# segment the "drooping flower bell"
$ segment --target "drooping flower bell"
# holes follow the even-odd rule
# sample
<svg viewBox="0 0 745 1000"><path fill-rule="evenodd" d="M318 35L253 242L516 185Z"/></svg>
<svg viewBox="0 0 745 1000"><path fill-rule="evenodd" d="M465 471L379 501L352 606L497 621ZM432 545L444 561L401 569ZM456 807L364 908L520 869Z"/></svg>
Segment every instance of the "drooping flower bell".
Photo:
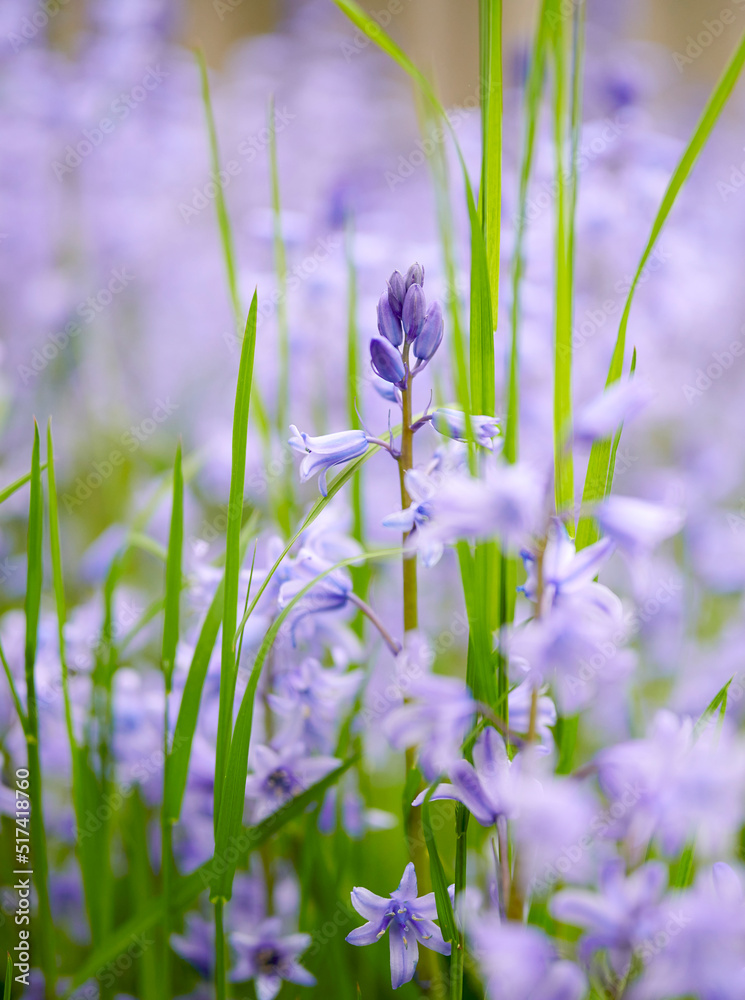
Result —
<svg viewBox="0 0 745 1000"><path fill-rule="evenodd" d="M328 470L336 465L345 463L364 454L368 446L367 436L360 430L349 430L315 437L299 431L294 424L290 428L292 435L288 442L294 450L305 456L300 467L301 482L305 482L315 474L319 474L319 488L323 496L327 496L326 475Z"/></svg>

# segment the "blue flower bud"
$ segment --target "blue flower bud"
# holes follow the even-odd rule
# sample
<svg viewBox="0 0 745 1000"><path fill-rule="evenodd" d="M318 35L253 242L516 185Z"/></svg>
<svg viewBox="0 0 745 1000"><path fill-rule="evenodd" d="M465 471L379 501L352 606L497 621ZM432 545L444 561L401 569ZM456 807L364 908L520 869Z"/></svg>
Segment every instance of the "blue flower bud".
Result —
<svg viewBox="0 0 745 1000"><path fill-rule="evenodd" d="M402 319L407 341L413 341L420 333L424 322L426 310L426 298L421 285L413 284L407 291L402 313Z"/></svg>
<svg viewBox="0 0 745 1000"><path fill-rule="evenodd" d="M397 317L390 305L389 297L387 293L383 293L378 303L377 310L377 324L380 335L389 341L395 347L400 346L403 341L403 334L400 317Z"/></svg>
<svg viewBox="0 0 745 1000"><path fill-rule="evenodd" d="M385 381L395 384L399 384L405 379L406 373L402 357L387 339L379 338L372 338L370 345L371 358L373 370Z"/></svg>
<svg viewBox="0 0 745 1000"><path fill-rule="evenodd" d="M388 283L388 297L391 308L395 316L400 319L402 315L402 311L406 293L406 285L404 277L397 270L392 273Z"/></svg>
<svg viewBox="0 0 745 1000"><path fill-rule="evenodd" d="M424 283L424 267L418 263L415 263L408 268L405 280L405 286L407 291L414 283L422 287Z"/></svg>
<svg viewBox="0 0 745 1000"><path fill-rule="evenodd" d="M413 345L413 354L422 361L428 361L434 354L442 341L443 333L443 320L441 306L436 301L428 310L421 330Z"/></svg>

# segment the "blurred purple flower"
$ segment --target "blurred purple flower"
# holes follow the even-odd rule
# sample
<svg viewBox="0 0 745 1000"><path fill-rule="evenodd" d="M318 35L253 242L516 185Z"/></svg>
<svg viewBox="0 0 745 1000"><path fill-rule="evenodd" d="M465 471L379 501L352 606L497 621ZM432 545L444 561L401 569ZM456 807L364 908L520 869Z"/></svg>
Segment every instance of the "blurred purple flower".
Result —
<svg viewBox="0 0 745 1000"><path fill-rule="evenodd" d="M653 935L659 927L659 904L667 884L667 867L661 863L653 861L646 863L627 877L624 862L615 858L605 864L600 873L599 892L569 888L560 890L550 902L550 912L555 919L584 929L586 933L580 941L579 954L586 963L595 951L607 950L610 964L616 974L622 977L628 972L633 952L641 942Z"/></svg>
<svg viewBox="0 0 745 1000"><path fill-rule="evenodd" d="M432 425L443 436L462 442L468 441L465 413L460 410L442 407L434 411L432 415ZM474 440L483 447L493 450L497 444L496 440L501 434L498 418L489 416L471 415L470 419Z"/></svg>
<svg viewBox="0 0 745 1000"><path fill-rule="evenodd" d="M258 1000L273 1000L279 992L283 980L303 986L315 986L316 978L298 963L298 957L310 946L312 938L308 933L283 934L280 918L268 918L250 933L234 932L228 937L236 960L230 975L231 982L254 980Z"/></svg>
<svg viewBox="0 0 745 1000"><path fill-rule="evenodd" d="M475 704L465 684L457 678L430 675L411 681L407 693L411 700L389 712L383 721L383 731L393 747L400 750L409 747L417 746L419 766L427 781L433 781L441 774L448 772L451 765L460 758L460 751L475 711Z"/></svg>
<svg viewBox="0 0 745 1000"><path fill-rule="evenodd" d="M246 798L251 803L252 822L259 822L280 808L296 796L321 780L340 763L338 759L326 756L309 756L303 745L289 746L277 751L263 745L257 745L252 752L253 770L246 782Z"/></svg>
<svg viewBox="0 0 745 1000"><path fill-rule="evenodd" d="M680 531L686 517L681 509L649 502L635 498L612 495L596 507L594 513L602 530L616 542L618 546L634 556L647 554L661 542Z"/></svg>

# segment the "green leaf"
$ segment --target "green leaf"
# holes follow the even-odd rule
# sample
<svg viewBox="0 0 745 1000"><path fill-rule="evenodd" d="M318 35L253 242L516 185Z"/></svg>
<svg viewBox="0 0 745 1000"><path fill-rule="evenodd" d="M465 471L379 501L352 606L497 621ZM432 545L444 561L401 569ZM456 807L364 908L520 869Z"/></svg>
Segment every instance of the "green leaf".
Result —
<svg viewBox="0 0 745 1000"><path fill-rule="evenodd" d="M170 693L179 635L180 601L182 585L182 560L184 505L181 443L177 447L174 464L172 510L167 558L165 584L164 619L162 646L162 663L166 684L166 694Z"/></svg>
<svg viewBox="0 0 745 1000"><path fill-rule="evenodd" d="M698 739L705 730L713 717L718 710L721 721L724 717L727 706L728 690L735 677L731 677L718 692L707 707L695 725L693 731L693 738L694 742Z"/></svg>
<svg viewBox="0 0 745 1000"><path fill-rule="evenodd" d="M257 324L257 295L255 291L247 319L240 361L234 408L231 477L227 523L221 668L215 779L215 824L219 813L231 734L236 679L237 675L234 650L241 557L241 535L249 411L252 386Z"/></svg>
<svg viewBox="0 0 745 1000"><path fill-rule="evenodd" d="M43 575L43 501L40 462L40 443L38 426L34 420L34 436L31 466L29 517L27 552L27 580L25 602L26 636L25 641L25 667L27 718L26 737L29 777L29 794L32 818L30 834L34 865L34 879L38 900L38 919L40 927L40 961L48 993L53 994L56 980L55 935L48 888L48 855L43 811L42 778L39 750L39 736L35 681L35 668Z"/></svg>
<svg viewBox="0 0 745 1000"><path fill-rule="evenodd" d="M0 504L6 500L31 480L32 473L30 472L16 480L0 491ZM43 470L47 466L43 465L39 467Z"/></svg>
<svg viewBox="0 0 745 1000"><path fill-rule="evenodd" d="M630 288L623 311L605 385L610 386L619 379L623 370L627 328L635 292L660 233L701 152L709 138L737 82L745 63L745 34L713 91L668 184ZM606 497L611 489L610 474L611 440L605 439L595 442L591 451L583 494L583 505L590 505ZM598 538L597 527L591 517L583 517L578 527L577 548L586 547Z"/></svg>
<svg viewBox="0 0 745 1000"><path fill-rule="evenodd" d="M535 141L540 111L547 50L548 28L547 8L550 0L543 0L537 15L536 28L525 96L523 153L521 161L515 241L512 271L511 337L508 374L508 384L505 428L504 457L509 462L516 462L518 451L519 409L519 352L520 290L525 267L524 244L527 227L528 192L534 157Z"/></svg>
<svg viewBox="0 0 745 1000"><path fill-rule="evenodd" d="M317 584L334 571L373 559L401 555L400 548L366 553L340 561L326 569L298 592L279 614L266 634L259 649L240 705L233 732L227 766L224 792L217 824L215 855L226 859L229 847L239 833L245 800L245 788L248 771L248 754L251 736L255 696L264 663L268 654L294 608ZM213 900L230 898L235 865L227 865L212 895Z"/></svg>
<svg viewBox="0 0 745 1000"><path fill-rule="evenodd" d="M244 310L241 304L237 280L237 271L233 235L225 199L223 185L220 178L221 166L217 134L211 98L208 73L204 53L198 49L196 56L200 73L202 98L208 129L209 144L212 176L215 186L215 204L222 249L227 275L229 292L234 316L236 333L240 333L243 327ZM268 429L268 421L258 385L253 392L257 419L261 427Z"/></svg>
<svg viewBox="0 0 745 1000"><path fill-rule="evenodd" d="M444 941L455 941L457 937L457 930L448 888L447 881L437 847L431 824L430 809L430 800L437 784L433 784L427 792L422 804L422 827L430 861L430 870L440 927Z"/></svg>
<svg viewBox="0 0 745 1000"><path fill-rule="evenodd" d="M225 581L221 580L206 614L193 654L185 684L174 732L173 742L169 759L168 780L165 793L164 806L166 815L172 823L179 819L187 780L191 750L198 719L199 710L204 683L222 619Z"/></svg>

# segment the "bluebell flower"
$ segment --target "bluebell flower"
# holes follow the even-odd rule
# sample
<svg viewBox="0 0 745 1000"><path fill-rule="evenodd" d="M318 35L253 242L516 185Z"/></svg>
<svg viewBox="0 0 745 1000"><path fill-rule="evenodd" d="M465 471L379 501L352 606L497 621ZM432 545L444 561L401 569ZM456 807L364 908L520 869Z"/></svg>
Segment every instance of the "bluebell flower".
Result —
<svg viewBox="0 0 745 1000"><path fill-rule="evenodd" d="M401 354L386 338L372 338L370 344L371 363L374 371L382 379L399 387L406 381L406 369Z"/></svg>
<svg viewBox="0 0 745 1000"><path fill-rule="evenodd" d="M478 737L473 748L473 764L465 760L460 760L452 764L447 770L451 783L439 783L431 797L433 800L450 799L458 801L465 805L481 825L487 827L493 826L500 816L510 817L515 809L514 792L510 771L511 765L502 736L490 725ZM428 792L424 791L413 801L412 806L420 806Z"/></svg>
<svg viewBox="0 0 745 1000"><path fill-rule="evenodd" d="M689 840L695 837L697 852L704 857L720 856L731 850L745 818L745 743L726 726L720 733L716 726L709 726L696 740L691 719L680 719L670 711L662 710L656 713L648 738L616 744L601 751L596 758L600 787L619 815L608 835L625 840L633 858L642 856L653 837L667 857L677 854Z"/></svg>
<svg viewBox="0 0 745 1000"><path fill-rule="evenodd" d="M368 447L368 439L362 430L351 430L313 437L299 431L294 424L290 428L292 435L288 442L294 450L305 456L300 467L301 482L305 482L314 475L319 474L319 489L323 496L327 495L326 473L329 469L363 455Z"/></svg>
<svg viewBox="0 0 745 1000"><path fill-rule="evenodd" d="M543 605L550 607L563 595L578 593L592 583L599 571L614 551L615 546L611 538L605 538L576 552L574 540L570 539L564 524L554 518L542 559ZM538 593L538 561L533 551L526 549L520 552L528 577L520 589L530 601L536 601Z"/></svg>
<svg viewBox="0 0 745 1000"><path fill-rule="evenodd" d="M558 920L584 929L585 933L580 942L579 957L587 963L594 953L601 949L606 951L611 966L616 974L622 977L628 972L634 950L646 939L653 936L659 927L659 903L665 891L668 875L666 865L655 861L648 862L626 877L624 861L613 859L605 864L601 870L599 882L599 892L572 888L561 889L551 900L549 906L552 916Z"/></svg>
<svg viewBox="0 0 745 1000"><path fill-rule="evenodd" d="M636 378L630 378L615 383L579 410L575 417L573 431L575 440L588 443L598 439L611 438L621 425L636 416L648 403L650 395Z"/></svg>
<svg viewBox="0 0 745 1000"><path fill-rule="evenodd" d="M531 715L533 683L528 678L508 693L508 715L510 729L519 735L525 735L529 732ZM557 712L553 699L544 693L538 694L535 722L535 736L539 744L548 750L552 749L554 744L552 728L557 723Z"/></svg>
<svg viewBox="0 0 745 1000"><path fill-rule="evenodd" d="M327 753L331 751L336 742L339 725L361 682L362 674L360 670L345 672L323 666L315 658L307 658L278 676L275 686L275 691L268 694L267 699L274 713L280 717L281 725L271 742L274 747L302 742L311 750Z"/></svg>
<svg viewBox="0 0 745 1000"><path fill-rule="evenodd" d="M388 281L388 293L389 303L394 314L397 319L401 321L403 306L407 289L406 280L400 272L395 269Z"/></svg>
<svg viewBox="0 0 745 1000"><path fill-rule="evenodd" d="M389 712L383 721L383 731L393 747L400 750L409 747L417 747L419 767L428 781L434 780L461 757L460 750L471 723L475 710L475 704L465 684L456 678L434 675L428 675L412 681L408 688L409 701Z"/></svg>
<svg viewBox="0 0 745 1000"><path fill-rule="evenodd" d="M410 469L405 473L405 485L412 502L408 508L388 515L382 521L383 526L409 534L428 524L431 516L431 500L436 491L436 484L427 474L418 470ZM433 567L442 556L443 545L434 540L431 545L419 547L424 566ZM416 539L412 539L412 544L416 544Z"/></svg>
<svg viewBox="0 0 745 1000"><path fill-rule="evenodd" d="M235 960L229 979L234 982L254 981L257 1000L274 1000L280 990L283 980L302 986L315 986L316 978L298 963L298 958L311 944L311 935L302 933L283 934L281 919L272 917L265 920L249 933L234 932L228 937Z"/></svg>
<svg viewBox="0 0 745 1000"><path fill-rule="evenodd" d="M388 931L389 937L392 988L396 989L413 979L418 960L418 948L420 944L443 955L450 955L451 945L444 941L440 929L434 922L437 917L437 912L434 892L417 898L417 880L414 865L410 862L405 869L399 887L387 898L381 897L364 888L356 887L351 892L352 905L367 922L347 935L347 942L356 946L364 946L377 943Z"/></svg>
<svg viewBox="0 0 745 1000"><path fill-rule="evenodd" d="M403 341L403 333L400 316L397 316L391 307L389 295L384 292L378 303L377 310L377 323L380 336L386 339L395 347L399 347Z"/></svg>
<svg viewBox="0 0 745 1000"><path fill-rule="evenodd" d="M742 950L745 937L745 906L740 878L729 865L720 862L700 872L693 887L681 892L670 893L662 904L658 932L637 945L636 955L644 967L630 994L634 1000L666 1000L670 997L693 996L702 1000L740 1000L745 994L745 957Z"/></svg>
<svg viewBox="0 0 745 1000"><path fill-rule="evenodd" d="M509 921L502 921L495 911L472 919L470 930L475 956L484 976L489 1000L578 1000L586 996L587 982L584 973L575 964L557 958L555 950L545 934L536 927Z"/></svg>
<svg viewBox="0 0 745 1000"><path fill-rule="evenodd" d="M612 495L597 506L594 511L594 515L603 531L608 535L624 550L633 556L641 556L647 554L660 543L680 531L685 519L685 514L680 508L654 503L631 497Z"/></svg>
<svg viewBox="0 0 745 1000"><path fill-rule="evenodd" d="M417 262L416 262L408 268L405 278L405 286L407 291L415 284L421 286L424 284L424 276L425 274L424 267Z"/></svg>
<svg viewBox="0 0 745 1000"><path fill-rule="evenodd" d="M246 782L246 798L251 803L252 823L260 822L302 792L314 785L340 764L340 760L326 756L309 756L302 743L276 751L264 745L257 745L252 752L253 769Z"/></svg>
<svg viewBox="0 0 745 1000"><path fill-rule="evenodd" d="M457 441L464 442L468 440L467 432L466 417L462 410L452 408L440 407L432 415L432 425L442 435ZM495 439L501 435L498 418L471 414L470 421L475 442L485 448L494 449L496 443Z"/></svg>
<svg viewBox="0 0 745 1000"><path fill-rule="evenodd" d="M414 341L419 336L424 324L426 312L426 296L420 284L412 283L407 290L402 312L402 320L404 332L408 342Z"/></svg>
<svg viewBox="0 0 745 1000"><path fill-rule="evenodd" d="M435 302L427 311L422 328L413 345L413 354L422 362L428 362L438 349L442 341L444 329L442 310L439 303Z"/></svg>

